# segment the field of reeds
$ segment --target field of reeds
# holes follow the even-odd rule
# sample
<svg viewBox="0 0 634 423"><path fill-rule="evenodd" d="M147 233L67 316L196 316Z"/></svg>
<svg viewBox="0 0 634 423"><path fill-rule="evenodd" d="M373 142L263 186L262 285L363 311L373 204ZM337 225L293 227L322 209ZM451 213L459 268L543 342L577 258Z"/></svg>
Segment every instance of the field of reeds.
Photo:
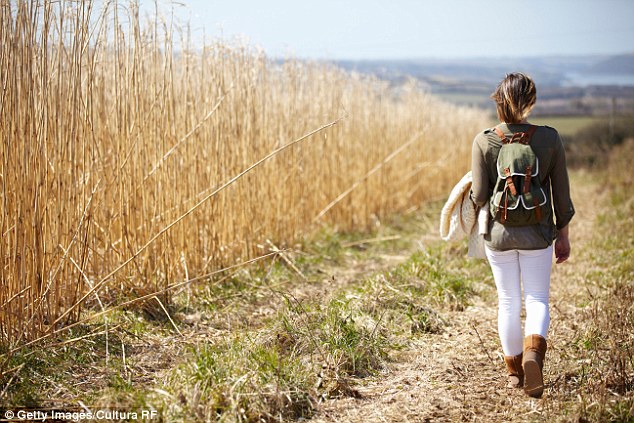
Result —
<svg viewBox="0 0 634 423"><path fill-rule="evenodd" d="M327 64L271 60L255 48L214 40L201 46L191 43L189 28L160 15L144 16L137 2L47 1L2 0L0 11L0 225L2 237L0 241L0 338L5 352L48 337L92 315L142 298L167 314L174 293L209 280L210 275L292 245L300 237L327 225L339 231L374 227L388 215L421 207L426 201L442 196L468 167L470 140L488 121L483 112L446 105L421 91L414 83L398 87L371 78L348 74Z"/></svg>

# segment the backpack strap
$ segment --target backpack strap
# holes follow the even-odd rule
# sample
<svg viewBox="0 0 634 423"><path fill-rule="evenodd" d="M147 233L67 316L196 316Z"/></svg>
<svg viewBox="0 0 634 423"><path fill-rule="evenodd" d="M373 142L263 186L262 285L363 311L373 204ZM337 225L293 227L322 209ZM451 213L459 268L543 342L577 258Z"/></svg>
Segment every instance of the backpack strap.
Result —
<svg viewBox="0 0 634 423"><path fill-rule="evenodd" d="M505 179L505 186L503 191L504 203L502 207L502 212L500 217L500 221L503 225L506 221L508 209L508 201L509 193L515 197L517 194L517 190L513 181L511 173L508 167L504 169Z"/></svg>
<svg viewBox="0 0 634 423"><path fill-rule="evenodd" d="M533 201L535 208L535 214L538 221L541 221L542 219L542 210L540 204L539 206L539 201L536 196L535 198L534 196Z"/></svg>
<svg viewBox="0 0 634 423"><path fill-rule="evenodd" d="M530 125L528 130L526 132L514 134L512 139L511 142L513 142L517 135L517 141L525 145L527 145L530 143L532 136L535 132L537 128L538 127L534 125Z"/></svg>
<svg viewBox="0 0 634 423"><path fill-rule="evenodd" d="M526 132L522 132L514 133L510 140L498 126L494 127L495 132L501 140L502 144L506 144L510 143L517 142L527 145L529 144L531 139L537 128L538 127L534 125L530 125L528 130Z"/></svg>
<svg viewBox="0 0 634 423"><path fill-rule="evenodd" d="M500 128L496 126L494 129L495 132L501 140L503 144L506 144L510 142L510 141L501 130Z"/></svg>
<svg viewBox="0 0 634 423"><path fill-rule="evenodd" d="M532 175L532 167L528 164L525 169L525 177L524 182L523 193L526 193L530 191L530 186Z"/></svg>
<svg viewBox="0 0 634 423"><path fill-rule="evenodd" d="M507 166L504 170L507 188L508 188L513 196L517 196L517 190L514 183L513 184L512 176L510 170Z"/></svg>

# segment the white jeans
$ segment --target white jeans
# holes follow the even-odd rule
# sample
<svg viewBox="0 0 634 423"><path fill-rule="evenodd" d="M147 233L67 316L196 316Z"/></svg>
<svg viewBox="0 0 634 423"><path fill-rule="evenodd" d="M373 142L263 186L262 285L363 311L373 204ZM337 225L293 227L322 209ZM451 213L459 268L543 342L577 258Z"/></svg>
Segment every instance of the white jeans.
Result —
<svg viewBox="0 0 634 423"><path fill-rule="evenodd" d="M523 352L523 339L525 335L537 334L546 337L550 321L549 304L549 294L553 249L552 245L545 249L537 250L519 250L497 251L485 248L486 254L492 270L498 293L498 330L504 354L508 356L516 356ZM522 333L520 313L522 308L522 293L520 280L523 282L526 316L524 336Z"/></svg>

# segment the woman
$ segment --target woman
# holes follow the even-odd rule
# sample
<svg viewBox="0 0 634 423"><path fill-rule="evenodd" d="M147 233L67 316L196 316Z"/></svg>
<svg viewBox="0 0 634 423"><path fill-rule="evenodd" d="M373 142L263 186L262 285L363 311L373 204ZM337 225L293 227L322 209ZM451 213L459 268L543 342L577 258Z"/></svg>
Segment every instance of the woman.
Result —
<svg viewBox="0 0 634 423"><path fill-rule="evenodd" d="M544 205L539 208L538 223L511 227L500 214L506 215L506 208L489 222L489 230L485 238L485 251L492 270L498 293L498 329L509 377L509 387L523 387L526 393L533 397L541 397L544 388L542 371L546 348L547 334L550 320L549 307L549 293L553 248L552 244L555 239L554 251L558 263L566 262L570 253L569 232L568 225L575 212L569 193L569 184L563 144L556 130L546 126L533 126L526 120L536 100L535 85L531 78L521 73L507 74L490 97L495 101L500 124L477 135L472 146L472 200L480 207L489 201L499 176L497 159L502 145L502 138L509 139L518 133L530 134L529 145L537 159L538 171L535 176L539 178L545 199ZM520 314L522 306L522 294L521 283L523 283L526 312L524 336L522 332Z"/></svg>

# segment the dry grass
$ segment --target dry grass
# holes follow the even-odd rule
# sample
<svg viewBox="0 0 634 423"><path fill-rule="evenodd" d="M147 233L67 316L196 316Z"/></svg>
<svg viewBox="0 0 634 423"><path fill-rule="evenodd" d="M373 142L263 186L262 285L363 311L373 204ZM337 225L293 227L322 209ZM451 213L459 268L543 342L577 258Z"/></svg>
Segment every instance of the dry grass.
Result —
<svg viewBox="0 0 634 423"><path fill-rule="evenodd" d="M610 173L579 171L572 172L573 196L578 210L571 226L572 257L567 264L555 266L551 287L551 326L545 368L546 392L539 401L528 397L520 390L516 391L505 388L505 372L497 333L495 289L491 283L479 284L474 270L468 271L472 286L478 294L464 311L443 313L447 325L441 333L430 333L416 339L376 376L363 381L357 387L363 399L345 398L326 402L314 422L457 421L631 422L634 415L634 347L632 335L634 328L632 297L634 290L633 256L634 252L632 182L626 170L631 163L634 146L629 142L615 149L608 157ZM443 258L448 264L458 258L446 251Z"/></svg>
<svg viewBox="0 0 634 423"><path fill-rule="evenodd" d="M170 287L183 280L198 278L224 267L267 253L266 239L282 247L326 224L341 230L367 228L386 215L410 209L442 194L467 167L470 139L487 118L479 112L455 108L429 97L411 84L395 89L382 82L345 73L327 65L289 61L279 65L252 48L213 42L198 50L188 43L188 29L159 16L141 24L136 3L107 2L104 10L95 10L94 2L2 1L0 10L0 84L1 187L0 192L1 245L0 334L3 344L15 346L45 336L78 319L87 301L105 308L119 301L163 291L159 298L166 307L170 304Z"/></svg>

